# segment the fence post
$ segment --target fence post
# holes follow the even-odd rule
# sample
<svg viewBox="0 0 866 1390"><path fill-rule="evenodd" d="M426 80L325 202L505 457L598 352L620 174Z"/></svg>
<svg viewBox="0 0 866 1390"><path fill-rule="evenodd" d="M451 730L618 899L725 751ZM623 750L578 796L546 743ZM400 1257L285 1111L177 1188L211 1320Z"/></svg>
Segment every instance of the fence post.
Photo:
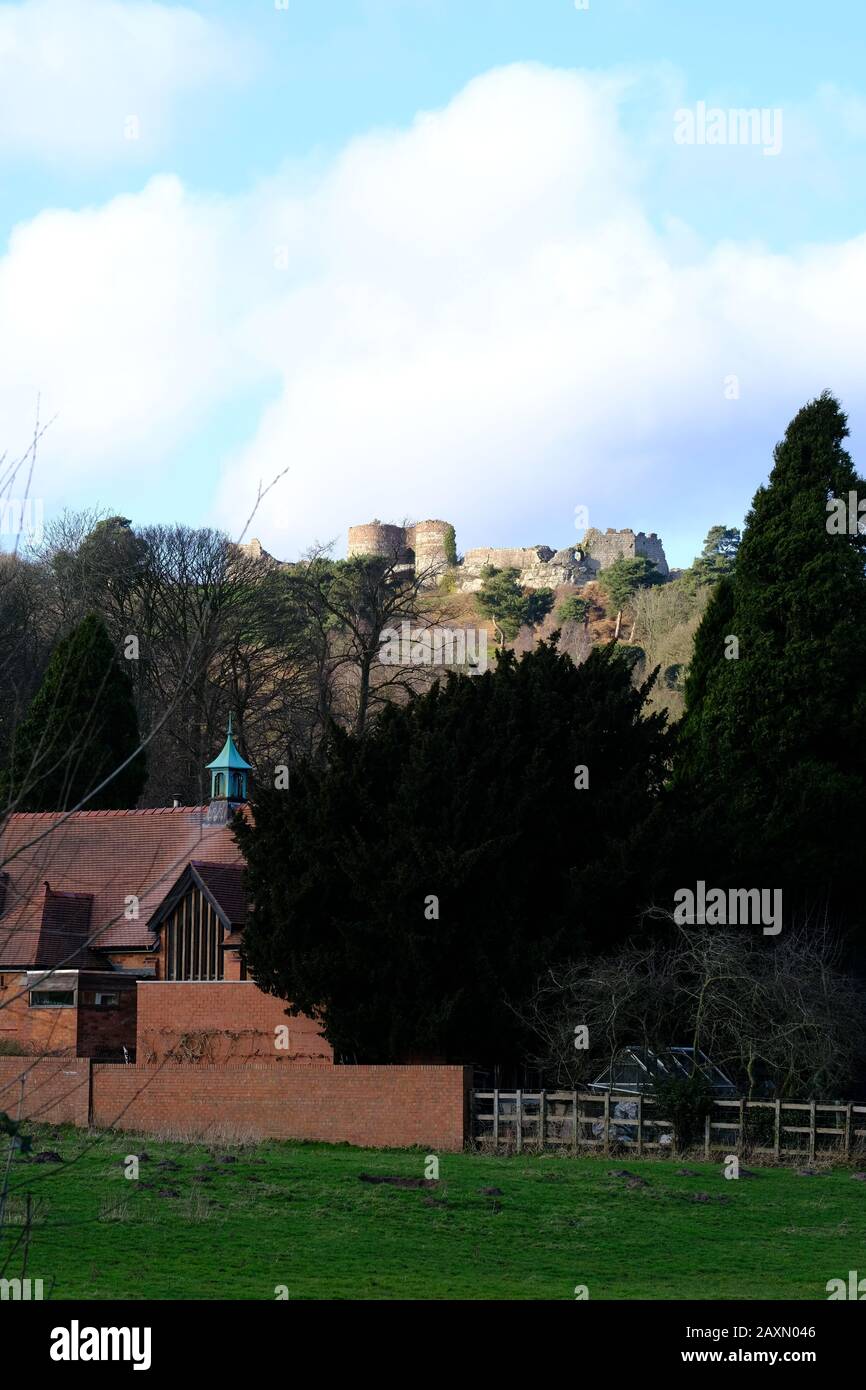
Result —
<svg viewBox="0 0 866 1390"><path fill-rule="evenodd" d="M578 1155L578 1117L579 1113L578 1102L578 1091L575 1089L572 1094L573 1098L573 1139L572 1144L574 1157Z"/></svg>
<svg viewBox="0 0 866 1390"><path fill-rule="evenodd" d="M810 1163L814 1162L816 1145L816 1101L810 1100L810 1121L809 1144L809 1159Z"/></svg>
<svg viewBox="0 0 866 1390"><path fill-rule="evenodd" d="M852 1103L849 1102L846 1107L845 1124L845 1134L844 1147L846 1157L850 1157L851 1147L852 1108Z"/></svg>
<svg viewBox="0 0 866 1390"><path fill-rule="evenodd" d="M781 1099L777 1098L775 1102L774 1125L774 1157L778 1160L781 1154Z"/></svg>
<svg viewBox="0 0 866 1390"><path fill-rule="evenodd" d="M745 1149L745 1098L741 1098L739 1102L739 1126L738 1147L737 1152L742 1155Z"/></svg>
<svg viewBox="0 0 866 1390"><path fill-rule="evenodd" d="M539 1150L543 1151L545 1144L546 1108L546 1091L542 1089L540 1093L538 1129L539 1129Z"/></svg>
<svg viewBox="0 0 866 1390"><path fill-rule="evenodd" d="M516 1131L516 1149L517 1153L522 1153L523 1125L522 1091L518 1089L515 1093L516 1100L515 1109Z"/></svg>
<svg viewBox="0 0 866 1390"><path fill-rule="evenodd" d="M604 1095L604 1151L605 1155L609 1154L610 1128L610 1092L606 1091Z"/></svg>
<svg viewBox="0 0 866 1390"><path fill-rule="evenodd" d="M499 1090L494 1088L493 1095L493 1133L494 1149L498 1151L499 1145Z"/></svg>
<svg viewBox="0 0 866 1390"><path fill-rule="evenodd" d="M711 1156L711 1126L712 1110L705 1116L704 1139L704 1155L706 1160L709 1161Z"/></svg>
<svg viewBox="0 0 866 1390"><path fill-rule="evenodd" d="M643 1153L643 1094L639 1091L637 1099L637 1134L638 1156L641 1157Z"/></svg>

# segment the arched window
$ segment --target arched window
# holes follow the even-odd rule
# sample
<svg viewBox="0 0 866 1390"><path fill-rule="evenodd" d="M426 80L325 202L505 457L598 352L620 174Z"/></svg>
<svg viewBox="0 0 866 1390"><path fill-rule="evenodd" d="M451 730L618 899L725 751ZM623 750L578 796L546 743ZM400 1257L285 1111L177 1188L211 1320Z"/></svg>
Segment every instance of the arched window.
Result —
<svg viewBox="0 0 866 1390"><path fill-rule="evenodd" d="M217 797L223 797L225 794L225 774L221 772L216 774L214 785L214 795Z"/></svg>

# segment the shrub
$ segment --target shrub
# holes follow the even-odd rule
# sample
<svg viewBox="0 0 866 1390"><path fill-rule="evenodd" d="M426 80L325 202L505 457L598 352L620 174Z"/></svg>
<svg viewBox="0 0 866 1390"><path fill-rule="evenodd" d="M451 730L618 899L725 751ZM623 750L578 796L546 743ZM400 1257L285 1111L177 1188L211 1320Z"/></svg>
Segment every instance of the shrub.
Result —
<svg viewBox="0 0 866 1390"><path fill-rule="evenodd" d="M677 1150L682 1151L701 1141L703 1137L706 1117L712 1112L714 1095L711 1083L697 1070L686 1080L672 1078L657 1080L654 1093L657 1103L659 1116L672 1122Z"/></svg>

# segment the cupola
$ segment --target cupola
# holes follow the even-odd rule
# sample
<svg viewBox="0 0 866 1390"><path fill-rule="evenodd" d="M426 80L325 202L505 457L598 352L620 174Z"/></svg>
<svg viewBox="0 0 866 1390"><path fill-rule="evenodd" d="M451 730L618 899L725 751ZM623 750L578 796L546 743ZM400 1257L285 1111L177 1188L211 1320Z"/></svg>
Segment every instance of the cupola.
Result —
<svg viewBox="0 0 866 1390"><path fill-rule="evenodd" d="M242 758L234 741L232 729L232 717L230 713L226 741L220 753L207 767L211 774L211 801L238 803L247 801L248 785L248 776L252 766Z"/></svg>

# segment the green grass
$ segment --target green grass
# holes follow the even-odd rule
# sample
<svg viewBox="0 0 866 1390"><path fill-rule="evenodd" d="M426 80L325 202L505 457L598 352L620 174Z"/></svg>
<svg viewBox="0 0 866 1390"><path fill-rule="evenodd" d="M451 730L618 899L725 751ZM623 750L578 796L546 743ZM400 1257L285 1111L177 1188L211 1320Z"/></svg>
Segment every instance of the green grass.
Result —
<svg viewBox="0 0 866 1390"><path fill-rule="evenodd" d="M361 1172L422 1178L425 1155L420 1151L371 1151L342 1146L272 1142L232 1149L155 1141L151 1138L38 1128L33 1148L59 1151L63 1165L14 1161L9 1222L0 1247L0 1265L21 1231L25 1194L31 1193L34 1213L27 1274L44 1280L52 1298L274 1299L276 1285L286 1285L291 1299L573 1299L576 1285L587 1285L591 1299L826 1299L826 1281L866 1267L866 1186L840 1167L824 1176L801 1177L786 1169L762 1169L756 1179L724 1180L721 1163L688 1162L696 1177L677 1177L675 1161L533 1156L440 1155L440 1182L436 1189L402 1189L359 1182ZM123 1177L123 1156L144 1151L151 1157L140 1164L140 1183ZM634 1190L608 1172L625 1166L648 1184ZM7 1278L21 1273L17 1254L4 1270ZM178 1172L156 1167L167 1158L181 1164ZM215 1153L235 1155L235 1163L215 1163ZM501 1197L483 1196L482 1187L500 1187ZM690 1200L701 1191L711 1196L707 1203ZM160 1187L180 1194L159 1197Z"/></svg>

